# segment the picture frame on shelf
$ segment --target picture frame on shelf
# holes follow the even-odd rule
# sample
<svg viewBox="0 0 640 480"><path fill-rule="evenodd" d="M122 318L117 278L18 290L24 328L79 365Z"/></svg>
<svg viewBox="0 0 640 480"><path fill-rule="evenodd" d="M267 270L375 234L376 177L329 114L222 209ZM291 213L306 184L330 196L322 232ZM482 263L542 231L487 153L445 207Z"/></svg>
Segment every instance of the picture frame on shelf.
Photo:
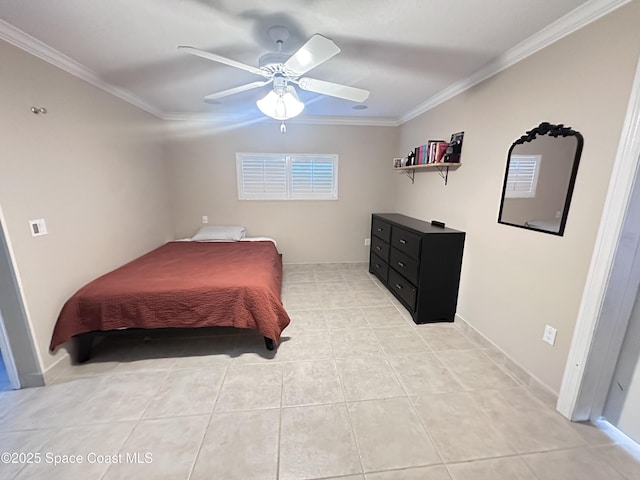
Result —
<svg viewBox="0 0 640 480"><path fill-rule="evenodd" d="M442 158L443 163L460 163L462 145L464 136L464 132L459 132L451 135L451 139L445 153Z"/></svg>

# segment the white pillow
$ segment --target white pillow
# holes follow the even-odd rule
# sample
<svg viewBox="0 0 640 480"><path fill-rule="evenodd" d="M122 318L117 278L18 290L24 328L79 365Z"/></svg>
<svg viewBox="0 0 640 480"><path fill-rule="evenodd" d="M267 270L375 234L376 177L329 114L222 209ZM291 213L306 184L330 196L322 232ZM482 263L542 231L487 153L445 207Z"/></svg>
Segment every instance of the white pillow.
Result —
<svg viewBox="0 0 640 480"><path fill-rule="evenodd" d="M190 239L193 241L237 241L245 237L245 227L241 226L207 226L199 229L199 231Z"/></svg>

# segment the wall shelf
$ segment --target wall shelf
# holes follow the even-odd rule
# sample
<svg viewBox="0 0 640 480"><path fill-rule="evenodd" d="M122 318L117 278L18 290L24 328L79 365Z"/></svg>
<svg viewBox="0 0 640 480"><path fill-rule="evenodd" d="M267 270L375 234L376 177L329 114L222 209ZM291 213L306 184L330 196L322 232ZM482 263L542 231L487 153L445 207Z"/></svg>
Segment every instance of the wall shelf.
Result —
<svg viewBox="0 0 640 480"><path fill-rule="evenodd" d="M394 168L395 171L401 171L405 173L411 180L412 184L414 183L415 173L416 170L423 170L436 169L444 181L446 186L448 182L448 174L450 168L455 168L460 167L461 163L446 163L434 163L401 167Z"/></svg>

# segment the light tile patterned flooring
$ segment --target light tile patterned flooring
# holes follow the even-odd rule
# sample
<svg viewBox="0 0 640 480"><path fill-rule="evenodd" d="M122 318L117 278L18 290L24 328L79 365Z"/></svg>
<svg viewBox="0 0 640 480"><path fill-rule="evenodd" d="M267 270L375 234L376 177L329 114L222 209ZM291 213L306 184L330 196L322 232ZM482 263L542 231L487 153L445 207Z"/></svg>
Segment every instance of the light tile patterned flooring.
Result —
<svg viewBox="0 0 640 480"><path fill-rule="evenodd" d="M48 387L0 393L0 452L40 453L40 463L0 463L0 479L149 479L291 480L314 479L377 480L600 480L640 479L640 464L593 426L566 422L542 397L538 398L519 379L493 360L499 357L465 335L465 330L454 324L414 325L399 304L366 271L366 265L285 265L283 299L292 319L276 355L266 352L261 336L229 329L198 336L159 334L150 337L109 338L95 348L95 358L88 364L70 367ZM52 464L57 455L79 455L83 464L72 463ZM138 454L140 463L126 463L134 454Z"/></svg>

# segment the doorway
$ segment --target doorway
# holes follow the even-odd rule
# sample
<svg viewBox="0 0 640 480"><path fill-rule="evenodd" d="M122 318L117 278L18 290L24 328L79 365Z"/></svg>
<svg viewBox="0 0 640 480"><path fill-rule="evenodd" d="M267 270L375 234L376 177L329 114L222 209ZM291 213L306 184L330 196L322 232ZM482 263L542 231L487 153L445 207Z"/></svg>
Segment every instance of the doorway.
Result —
<svg viewBox="0 0 640 480"><path fill-rule="evenodd" d="M579 312L557 404L557 410L571 421L599 421L603 413L608 394L637 297L640 282L640 59L639 59L607 195Z"/></svg>
<svg viewBox="0 0 640 480"><path fill-rule="evenodd" d="M16 389L27 387L44 386L44 380L40 363L31 334L20 288L19 278L15 269L9 240L5 228L6 223L0 207L0 350L3 369L7 375L8 389ZM0 370L0 385L5 385L2 381L3 377Z"/></svg>
<svg viewBox="0 0 640 480"><path fill-rule="evenodd" d="M0 355L0 392L13 389L13 387L9 379L2 355Z"/></svg>
<svg viewBox="0 0 640 480"><path fill-rule="evenodd" d="M640 410L638 406L640 402L640 306L639 297L637 295L623 342L622 347L609 389L603 412L603 417L622 432L640 445Z"/></svg>

